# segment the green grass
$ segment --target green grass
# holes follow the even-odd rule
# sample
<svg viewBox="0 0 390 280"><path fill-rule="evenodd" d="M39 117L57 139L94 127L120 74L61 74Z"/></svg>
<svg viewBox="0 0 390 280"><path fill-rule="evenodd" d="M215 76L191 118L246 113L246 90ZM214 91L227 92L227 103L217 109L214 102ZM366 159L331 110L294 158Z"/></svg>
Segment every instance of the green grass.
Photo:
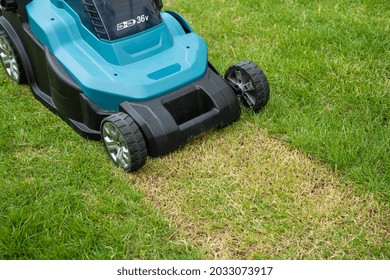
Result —
<svg viewBox="0 0 390 280"><path fill-rule="evenodd" d="M260 114L244 113L240 121L222 130L216 130L196 138L181 150L160 158L149 159L146 166L137 173L128 175L112 167L100 143L83 139L61 120L36 101L27 87L17 87L0 74L0 213L0 259L197 259L202 258L285 259L389 259L390 245L390 192L390 130L389 126L390 98L389 84L390 54L390 7L387 1L234 1L222 0L198 1L165 1L166 8L181 12L200 35L208 42L211 62L221 71L239 60L252 59L262 67L271 82L271 101Z"/></svg>
<svg viewBox="0 0 390 280"><path fill-rule="evenodd" d="M331 164L333 168L347 174L350 180L363 189L372 191L386 200L390 200L390 163L390 130L389 126L390 112L390 85L389 80L390 58L390 7L387 1L263 1L250 0L246 1L208 1L208 8L191 1L173 1L179 9L183 10L198 32L204 36L209 44L210 58L221 71L239 60L250 58L263 67L270 81L272 92L270 104L261 115L251 116L252 120L294 146L306 151Z"/></svg>
<svg viewBox="0 0 390 280"><path fill-rule="evenodd" d="M137 259L177 259L200 258L200 254L185 242L178 232L170 228L164 218L153 209L140 193L130 188L124 179L113 178L113 169L110 162L102 160L104 153L99 142L94 142L83 139L57 117L49 112L39 103L33 99L27 87L20 87L6 82L2 74L0 83L1 95L1 120L0 127L2 132L0 161L0 259L120 259L124 258Z"/></svg>

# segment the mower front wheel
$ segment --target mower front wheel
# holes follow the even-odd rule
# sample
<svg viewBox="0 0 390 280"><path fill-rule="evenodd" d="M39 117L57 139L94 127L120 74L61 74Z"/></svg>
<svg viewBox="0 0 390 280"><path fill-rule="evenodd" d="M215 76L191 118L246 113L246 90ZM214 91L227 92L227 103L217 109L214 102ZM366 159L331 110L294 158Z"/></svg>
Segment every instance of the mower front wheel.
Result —
<svg viewBox="0 0 390 280"><path fill-rule="evenodd" d="M228 68L225 74L225 79L234 90L241 103L244 108L251 109L257 112L266 105L269 99L270 94L270 90L267 78L263 72L254 62L250 61L242 61Z"/></svg>
<svg viewBox="0 0 390 280"><path fill-rule="evenodd" d="M127 172L135 171L142 167L146 162L147 154L146 144L142 134L138 126L130 116L124 113L116 113L104 119L101 125L101 133L103 144L109 157L117 167L124 169Z"/></svg>

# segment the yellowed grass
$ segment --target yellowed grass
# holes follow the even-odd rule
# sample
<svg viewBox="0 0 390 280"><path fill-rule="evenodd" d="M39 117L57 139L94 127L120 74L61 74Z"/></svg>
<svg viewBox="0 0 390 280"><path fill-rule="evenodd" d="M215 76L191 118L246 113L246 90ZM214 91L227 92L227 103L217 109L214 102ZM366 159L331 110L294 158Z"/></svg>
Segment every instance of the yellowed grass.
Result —
<svg viewBox="0 0 390 280"><path fill-rule="evenodd" d="M289 147L279 140L271 138L254 124L242 120L232 126L220 131L215 131L197 138L180 150L163 157L149 160L147 166L137 173L128 175L129 183L145 194L153 206L163 213L171 225L182 230L184 242L190 242L205 253L205 258L216 259L288 258L305 259L336 259L370 255L375 252L385 258L389 242L389 212L387 206L378 202L369 194L357 194L350 185L344 183L328 167Z"/></svg>

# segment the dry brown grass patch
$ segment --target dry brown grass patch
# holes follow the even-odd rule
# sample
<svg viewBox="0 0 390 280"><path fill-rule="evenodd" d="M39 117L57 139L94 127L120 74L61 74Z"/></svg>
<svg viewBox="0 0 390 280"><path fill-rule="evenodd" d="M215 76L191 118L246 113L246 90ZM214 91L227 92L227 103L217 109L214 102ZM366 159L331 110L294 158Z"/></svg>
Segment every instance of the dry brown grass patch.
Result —
<svg viewBox="0 0 390 280"><path fill-rule="evenodd" d="M292 258L297 259L324 259L357 258L371 255L375 258L385 258L390 256L386 250L389 246L389 212L387 207L368 194L357 194L352 186L346 184L326 166L289 147L279 140L271 138L263 131L251 123L240 121L224 130L215 131L197 138L182 149L163 157L150 160L144 169L137 173L128 176L129 182L143 192L153 205L168 219L172 226L179 228L183 232L183 237L205 252L205 257L212 259Z"/></svg>

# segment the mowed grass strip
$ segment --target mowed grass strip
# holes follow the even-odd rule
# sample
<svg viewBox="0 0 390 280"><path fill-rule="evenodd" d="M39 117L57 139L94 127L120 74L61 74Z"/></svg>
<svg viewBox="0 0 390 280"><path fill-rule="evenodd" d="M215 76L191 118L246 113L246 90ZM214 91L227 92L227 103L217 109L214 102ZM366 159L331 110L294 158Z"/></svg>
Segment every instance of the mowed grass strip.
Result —
<svg viewBox="0 0 390 280"><path fill-rule="evenodd" d="M208 253L208 258L217 259L384 259L390 258L389 211L385 203L378 202L369 194L356 195L352 186L345 184L326 166L270 137L260 128L251 122L243 120L221 131L214 131L193 141L183 149L162 158L150 160L145 168L137 174L129 175L128 182L146 195L156 208L169 218L172 226L181 228L196 247ZM123 179L123 173L118 172L117 176Z"/></svg>

